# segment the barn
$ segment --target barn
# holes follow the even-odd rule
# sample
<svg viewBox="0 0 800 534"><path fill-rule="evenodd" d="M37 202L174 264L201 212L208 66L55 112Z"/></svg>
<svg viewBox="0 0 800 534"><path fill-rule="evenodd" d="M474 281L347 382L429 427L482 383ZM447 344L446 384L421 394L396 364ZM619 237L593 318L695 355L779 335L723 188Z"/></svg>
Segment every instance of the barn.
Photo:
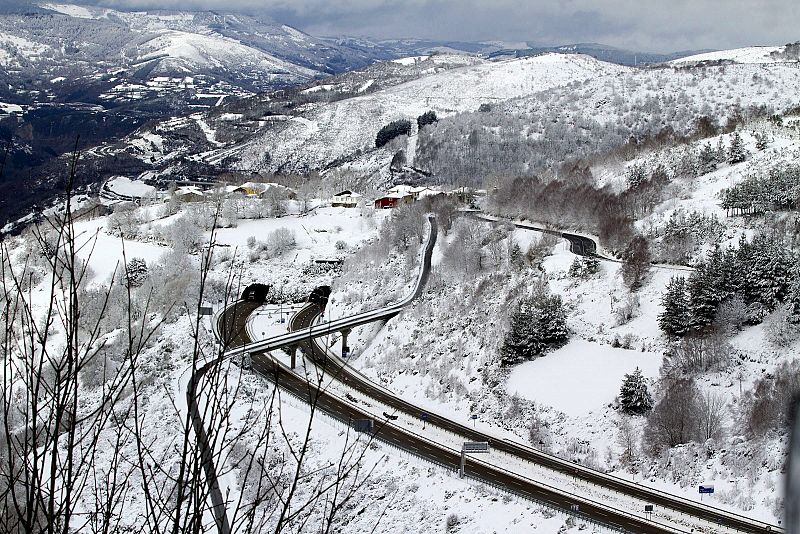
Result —
<svg viewBox="0 0 800 534"><path fill-rule="evenodd" d="M242 295L242 300L261 303L265 302L271 286L265 284L255 283L246 287Z"/></svg>

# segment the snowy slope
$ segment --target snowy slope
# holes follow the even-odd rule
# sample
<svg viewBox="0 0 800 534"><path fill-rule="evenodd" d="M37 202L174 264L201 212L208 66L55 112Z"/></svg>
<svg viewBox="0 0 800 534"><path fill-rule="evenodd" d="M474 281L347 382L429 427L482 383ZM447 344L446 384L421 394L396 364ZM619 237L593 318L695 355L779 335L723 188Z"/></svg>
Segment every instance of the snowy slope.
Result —
<svg viewBox="0 0 800 534"><path fill-rule="evenodd" d="M755 46L753 47L748 47L711 52L684 57L669 62L670 64L679 65L684 65L702 62L729 61L736 63L773 63L787 60L774 57L785 50L785 46Z"/></svg>
<svg viewBox="0 0 800 534"><path fill-rule="evenodd" d="M596 77L615 76L628 70L624 67L600 62L584 56L548 54L536 57L496 62L485 61L478 64L431 75L361 97L351 98L315 108L299 117L291 118L281 129L268 131L238 150L244 168L259 168L265 150L270 152L274 166L289 165L296 168L313 168L359 149L372 148L378 130L388 122L402 118L414 119L426 111L433 109L440 117L459 112L474 111L483 103L501 102Z"/></svg>
<svg viewBox="0 0 800 534"><path fill-rule="evenodd" d="M212 33L202 34L171 30L166 31L142 44L138 50L139 54L138 61L143 62L156 59L160 62L159 70L175 70L183 68L187 73L194 73L201 69L225 69L235 65L244 69L262 70L274 75L290 75L295 79L308 79L317 74L311 70L277 58L260 50L245 45L233 39Z"/></svg>

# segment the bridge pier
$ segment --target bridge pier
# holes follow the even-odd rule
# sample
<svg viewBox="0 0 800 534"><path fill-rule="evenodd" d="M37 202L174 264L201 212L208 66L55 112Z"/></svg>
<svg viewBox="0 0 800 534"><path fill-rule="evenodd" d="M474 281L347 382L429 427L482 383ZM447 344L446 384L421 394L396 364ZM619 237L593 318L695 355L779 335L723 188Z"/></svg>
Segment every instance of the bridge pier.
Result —
<svg viewBox="0 0 800 534"><path fill-rule="evenodd" d="M340 332L342 336L342 357L345 358L349 355L348 336L352 329L344 329Z"/></svg>
<svg viewBox="0 0 800 534"><path fill-rule="evenodd" d="M290 363L291 369L295 369L296 365L296 360L297 346L293 345L289 347L291 360Z"/></svg>

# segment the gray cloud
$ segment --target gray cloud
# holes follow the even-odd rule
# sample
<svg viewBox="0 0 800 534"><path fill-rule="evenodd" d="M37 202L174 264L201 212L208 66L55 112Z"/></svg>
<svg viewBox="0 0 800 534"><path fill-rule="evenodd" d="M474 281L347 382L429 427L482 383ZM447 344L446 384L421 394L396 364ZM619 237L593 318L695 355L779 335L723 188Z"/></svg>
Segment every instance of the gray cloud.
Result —
<svg viewBox="0 0 800 534"><path fill-rule="evenodd" d="M105 0L104 5L119 8L146 8L235 10L253 14L265 14L315 35L348 35L381 38L415 37L442 40L478 41L483 40L526 41L539 44L561 44L579 42L597 42L646 51L664 51L704 48L724 48L760 44L779 44L800 40L800 3L796 0L671 0L666 2L649 0L391 0Z"/></svg>

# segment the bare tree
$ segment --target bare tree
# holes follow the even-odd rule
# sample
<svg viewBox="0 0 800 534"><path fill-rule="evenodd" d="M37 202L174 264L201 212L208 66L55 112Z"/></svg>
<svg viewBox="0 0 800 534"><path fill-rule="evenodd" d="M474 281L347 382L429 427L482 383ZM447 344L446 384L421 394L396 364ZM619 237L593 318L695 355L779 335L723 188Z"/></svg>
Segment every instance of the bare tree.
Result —
<svg viewBox="0 0 800 534"><path fill-rule="evenodd" d="M698 439L702 441L719 438L722 432L726 411L726 405L724 397L720 394L711 390L707 390L697 395L697 407Z"/></svg>

